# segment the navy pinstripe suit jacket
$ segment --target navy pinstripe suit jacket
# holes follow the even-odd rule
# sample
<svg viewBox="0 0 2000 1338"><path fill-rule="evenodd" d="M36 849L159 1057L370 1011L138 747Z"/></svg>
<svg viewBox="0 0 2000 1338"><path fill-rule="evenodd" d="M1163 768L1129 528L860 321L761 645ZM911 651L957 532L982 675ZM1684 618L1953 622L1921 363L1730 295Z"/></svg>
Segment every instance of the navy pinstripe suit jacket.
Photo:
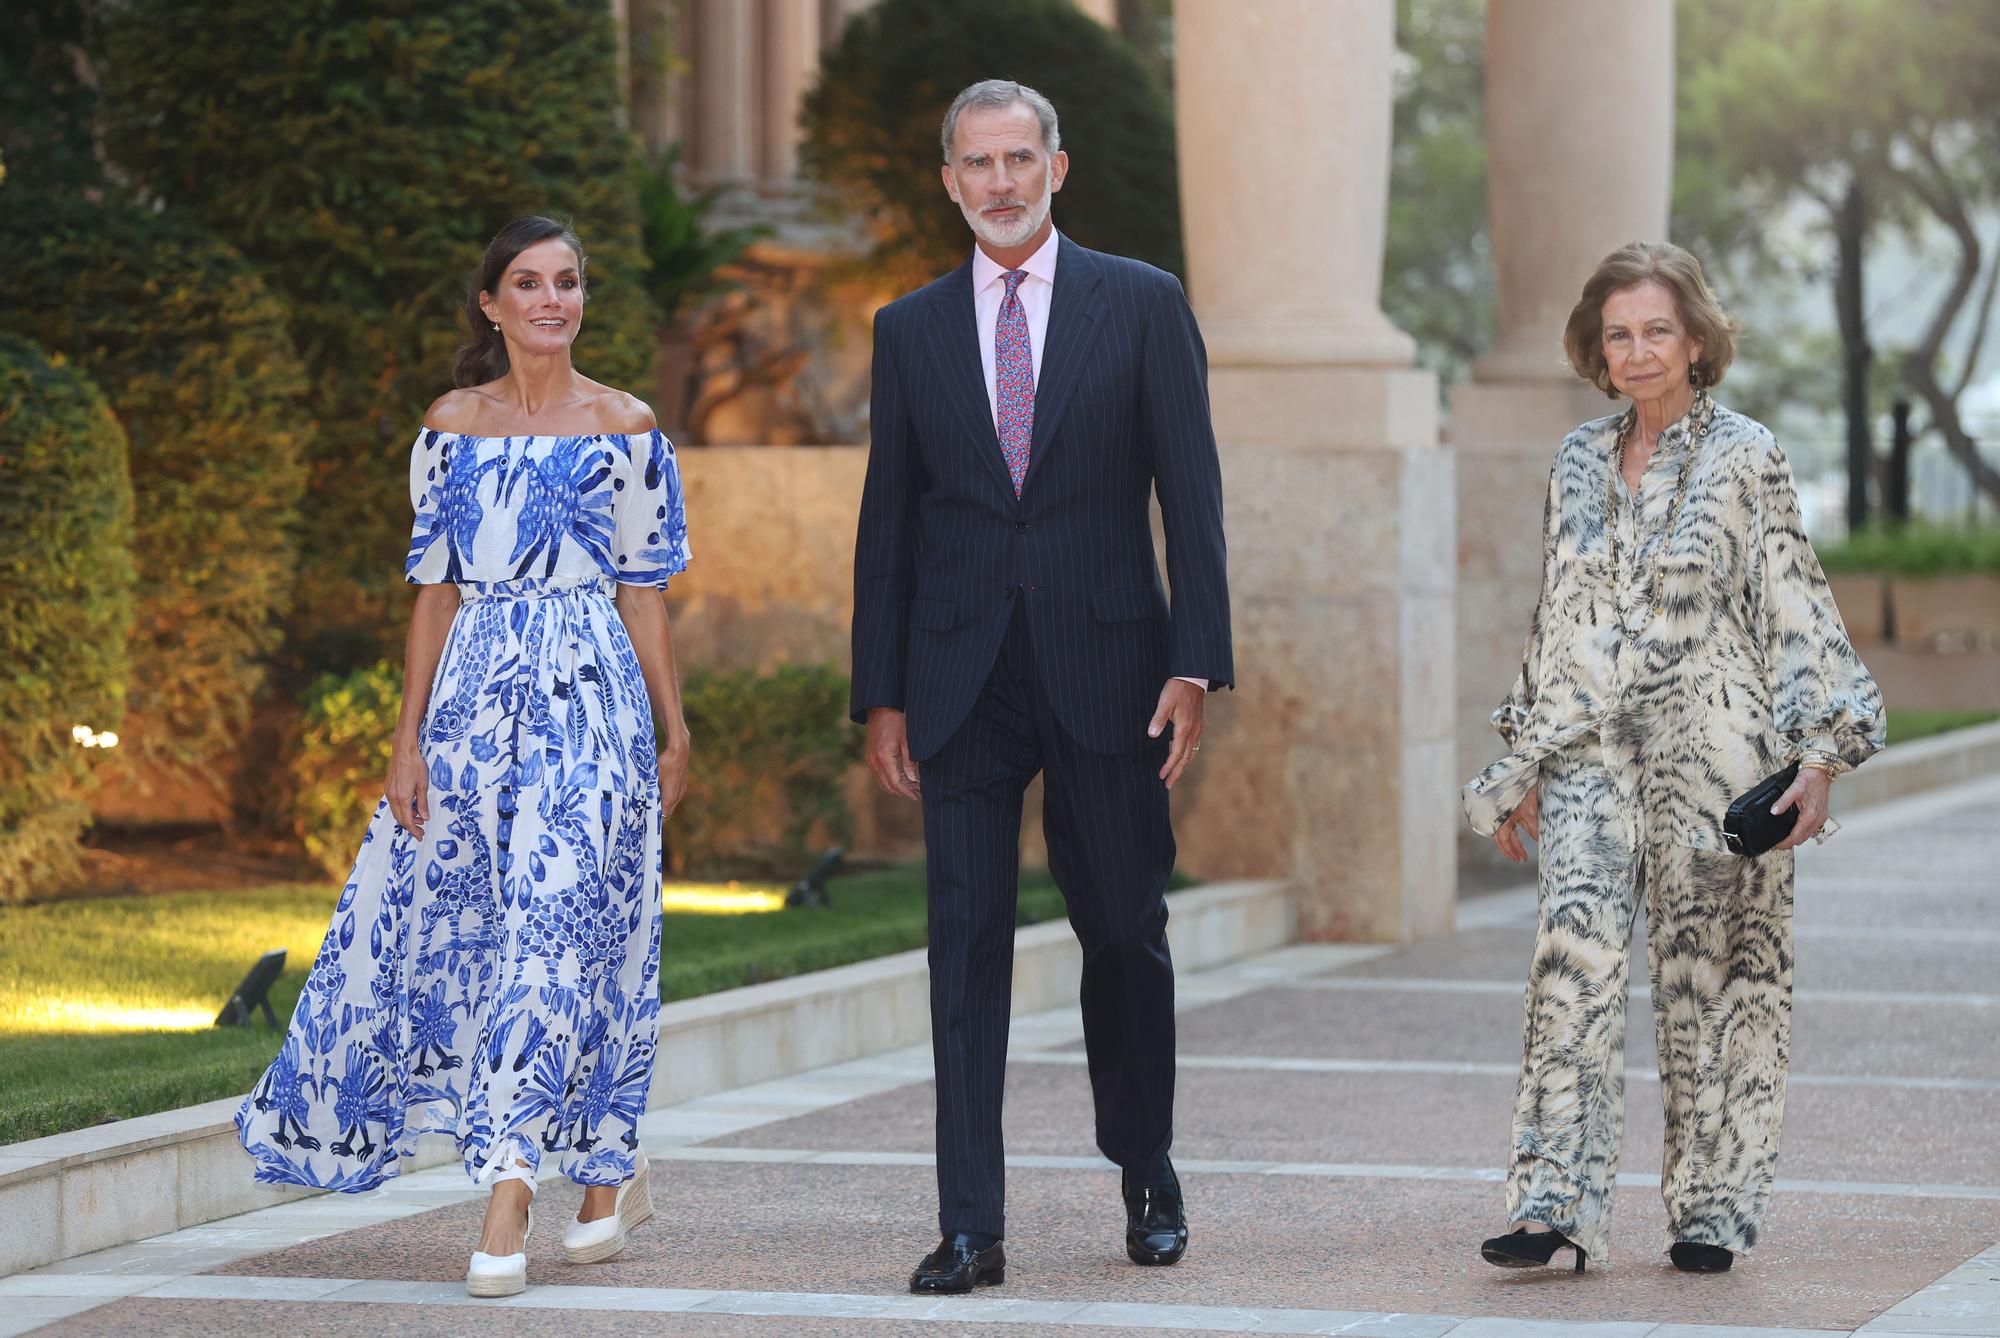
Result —
<svg viewBox="0 0 2000 1338"><path fill-rule="evenodd" d="M878 705L906 712L912 755L934 756L962 723L990 673L1017 600L1025 600L1039 669L1056 716L1074 740L1095 752L1140 750L1163 684L1172 676L1207 678L1216 689L1234 683L1220 473L1210 418L1205 347L1178 280L1146 264L1089 250L1062 238L1036 400L1030 466L1017 500L998 441L978 341L970 264L883 308L875 317L869 459L857 541L851 709L857 722ZM1158 492L1173 596L1170 609L1155 558L1148 502Z"/></svg>

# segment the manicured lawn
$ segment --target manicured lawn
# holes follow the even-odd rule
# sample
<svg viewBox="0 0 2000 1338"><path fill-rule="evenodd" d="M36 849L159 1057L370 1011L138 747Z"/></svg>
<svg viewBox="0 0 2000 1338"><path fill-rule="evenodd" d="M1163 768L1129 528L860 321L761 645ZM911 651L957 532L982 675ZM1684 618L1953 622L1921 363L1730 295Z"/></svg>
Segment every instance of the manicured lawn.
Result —
<svg viewBox="0 0 2000 1338"><path fill-rule="evenodd" d="M278 1039L261 1020L250 1029L208 1025L256 956L277 946L287 949L287 969L271 996L280 1020L288 1020L331 913L336 889L319 883L241 891L106 898L0 909L0 1144L246 1092L276 1049ZM663 933L663 998L673 1000L924 946L926 921L921 867L837 877L830 885L831 907L750 914L668 913ZM1024 874L1020 907L1023 923L1061 917L1062 901L1046 874Z"/></svg>
<svg viewBox="0 0 2000 1338"><path fill-rule="evenodd" d="M2000 711L1927 711L1890 708L1887 739L1891 743L1901 743L2000 719Z"/></svg>

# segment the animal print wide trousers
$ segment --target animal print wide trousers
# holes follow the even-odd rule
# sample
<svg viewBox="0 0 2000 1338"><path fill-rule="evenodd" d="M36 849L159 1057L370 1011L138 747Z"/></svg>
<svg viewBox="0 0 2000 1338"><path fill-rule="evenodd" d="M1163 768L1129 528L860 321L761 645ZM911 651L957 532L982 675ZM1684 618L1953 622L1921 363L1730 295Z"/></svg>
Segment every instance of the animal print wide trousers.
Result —
<svg viewBox="0 0 2000 1338"><path fill-rule="evenodd" d="M1508 1193L1510 1222L1541 1222L1565 1234L1595 1262L1606 1259L1623 1121L1623 1052L1629 951L1635 912L1643 896L1666 1137L1660 1185L1668 1216L1666 1244L1687 1240L1745 1253L1755 1244L1772 1183L1784 1108L1792 978L1793 856L1788 850L1750 859L1651 841L1606 768L1595 736L1587 736L1540 766L1539 930L1527 989L1524 1058L1515 1112Z"/></svg>

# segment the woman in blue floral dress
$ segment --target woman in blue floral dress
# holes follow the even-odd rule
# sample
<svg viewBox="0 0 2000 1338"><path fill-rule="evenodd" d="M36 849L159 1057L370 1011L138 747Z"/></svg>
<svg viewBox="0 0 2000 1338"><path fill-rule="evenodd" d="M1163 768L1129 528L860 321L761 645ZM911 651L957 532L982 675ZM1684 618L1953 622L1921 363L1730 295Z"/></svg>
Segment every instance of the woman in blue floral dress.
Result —
<svg viewBox="0 0 2000 1338"><path fill-rule="evenodd" d="M493 240L466 299L472 338L454 360L455 389L433 403L412 451L411 492L416 518L405 574L418 588L389 778L278 1056L241 1107L236 1124L261 1181L360 1192L394 1176L422 1133L454 1135L472 1177L494 1188L467 1286L482 1296L520 1291L537 1174L554 1169L586 1187L584 1208L564 1236L572 1261L607 1258L650 1211L637 1135L656 1055L663 821L684 794L688 749L662 589L690 558L675 452L643 402L578 374L569 357L583 317L585 255L562 223L532 217L512 223Z"/></svg>

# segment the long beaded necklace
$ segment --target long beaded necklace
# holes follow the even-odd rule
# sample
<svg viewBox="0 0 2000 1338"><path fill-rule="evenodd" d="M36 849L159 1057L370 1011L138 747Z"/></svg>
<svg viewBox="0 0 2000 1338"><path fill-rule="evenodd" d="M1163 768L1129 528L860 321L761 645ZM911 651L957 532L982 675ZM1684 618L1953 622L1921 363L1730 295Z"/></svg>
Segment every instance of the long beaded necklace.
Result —
<svg viewBox="0 0 2000 1338"><path fill-rule="evenodd" d="M1643 631L1663 609L1661 565L1658 558L1672 543L1698 446L1709 435L1714 403L1705 391L1698 391L1688 418L1688 446L1680 469L1664 535L1649 570L1647 612L1637 627L1628 625L1621 613L1617 618L1628 640L1636 642ZM1619 536L1618 516L1621 504L1619 484L1622 477L1626 446L1637 428L1638 418L1635 406L1620 425L1614 468L1607 483L1607 530L1611 541L1612 579L1615 585L1622 570L1622 548Z"/></svg>

